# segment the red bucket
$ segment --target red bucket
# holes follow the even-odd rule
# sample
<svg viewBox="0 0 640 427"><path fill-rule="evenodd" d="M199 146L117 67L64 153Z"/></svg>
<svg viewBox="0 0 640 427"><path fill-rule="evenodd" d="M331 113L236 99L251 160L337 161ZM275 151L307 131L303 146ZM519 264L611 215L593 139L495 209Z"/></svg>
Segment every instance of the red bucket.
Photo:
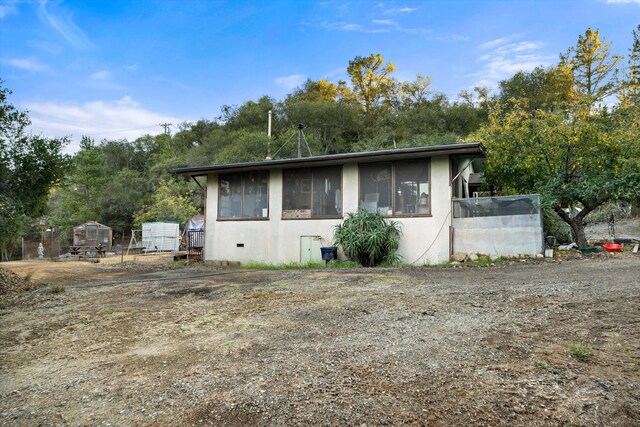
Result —
<svg viewBox="0 0 640 427"><path fill-rule="evenodd" d="M622 246L621 244L611 243L607 243L609 244L604 244L603 246L607 252L621 252L622 250Z"/></svg>

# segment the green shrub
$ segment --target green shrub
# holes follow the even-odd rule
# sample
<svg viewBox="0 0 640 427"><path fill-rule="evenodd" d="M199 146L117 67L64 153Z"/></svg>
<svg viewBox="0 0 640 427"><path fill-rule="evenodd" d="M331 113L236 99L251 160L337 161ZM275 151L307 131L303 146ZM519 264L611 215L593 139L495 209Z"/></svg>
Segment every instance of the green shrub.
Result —
<svg viewBox="0 0 640 427"><path fill-rule="evenodd" d="M553 236L556 238L557 244L563 244L572 242L573 240L570 227L551 209L547 208L542 210L543 218L543 225L545 236Z"/></svg>
<svg viewBox="0 0 640 427"><path fill-rule="evenodd" d="M346 256L366 267L371 267L381 263L390 264L398 264L401 258L396 252L398 248L401 234L400 225L395 221L385 219L381 214L359 209L358 211L348 213L346 219L340 224L335 227L334 241L336 245L341 246Z"/></svg>
<svg viewBox="0 0 640 427"><path fill-rule="evenodd" d="M570 346L570 352L572 357L581 362L586 362L593 358L593 353L590 347L580 344L574 344Z"/></svg>

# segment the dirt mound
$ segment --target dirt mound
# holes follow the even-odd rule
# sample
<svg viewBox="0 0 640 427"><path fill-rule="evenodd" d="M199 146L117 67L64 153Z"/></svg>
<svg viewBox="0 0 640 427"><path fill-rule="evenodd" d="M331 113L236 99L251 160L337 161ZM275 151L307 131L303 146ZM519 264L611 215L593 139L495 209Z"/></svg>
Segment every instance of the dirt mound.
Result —
<svg viewBox="0 0 640 427"><path fill-rule="evenodd" d="M24 292L41 286L25 279L24 279L15 273L6 269L0 268L0 303L5 303L12 300Z"/></svg>

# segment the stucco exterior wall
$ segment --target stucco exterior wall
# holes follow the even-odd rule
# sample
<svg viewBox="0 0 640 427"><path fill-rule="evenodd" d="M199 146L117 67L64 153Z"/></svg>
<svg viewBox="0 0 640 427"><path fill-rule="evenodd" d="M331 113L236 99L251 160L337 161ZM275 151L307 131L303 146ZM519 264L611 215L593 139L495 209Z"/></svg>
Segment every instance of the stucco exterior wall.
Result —
<svg viewBox="0 0 640 427"><path fill-rule="evenodd" d="M270 263L275 264L294 262L300 262L300 236L321 236L323 245L329 245L333 238L334 226L340 223L342 219L282 219L282 169L272 169L269 174L269 220L218 221L218 177L214 174L208 175L207 186L207 198L205 260L209 260ZM431 159L431 217L390 218L400 223L403 231L399 250L404 262L418 265L426 263L440 263L449 259L449 227L451 223L451 189L449 185L449 167L448 156L439 156ZM359 197L358 166L354 163L344 165L342 180L342 200L344 213L357 210Z"/></svg>

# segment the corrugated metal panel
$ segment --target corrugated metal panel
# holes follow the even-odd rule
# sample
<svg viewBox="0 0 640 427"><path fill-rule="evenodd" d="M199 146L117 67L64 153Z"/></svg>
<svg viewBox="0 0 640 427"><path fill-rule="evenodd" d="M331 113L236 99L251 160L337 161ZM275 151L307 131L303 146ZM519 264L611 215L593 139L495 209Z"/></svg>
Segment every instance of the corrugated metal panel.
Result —
<svg viewBox="0 0 640 427"><path fill-rule="evenodd" d="M179 228L179 224L171 222L151 222L142 224L142 241L143 241L147 251L178 251L180 239Z"/></svg>

